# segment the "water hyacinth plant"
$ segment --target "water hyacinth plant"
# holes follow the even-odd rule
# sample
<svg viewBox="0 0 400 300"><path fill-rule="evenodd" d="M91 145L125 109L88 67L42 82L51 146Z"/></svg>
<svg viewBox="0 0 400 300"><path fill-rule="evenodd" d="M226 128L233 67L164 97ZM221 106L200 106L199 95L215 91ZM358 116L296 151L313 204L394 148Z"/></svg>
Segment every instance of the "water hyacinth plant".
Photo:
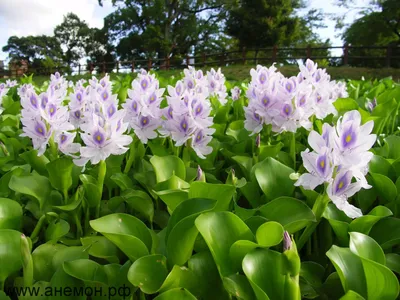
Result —
<svg viewBox="0 0 400 300"><path fill-rule="evenodd" d="M34 289L46 298L101 299L330 299L397 299L399 294L400 254L399 217L400 150L399 123L400 86L389 78L374 83L363 81L332 81L328 73L308 59L295 76L285 77L276 66L258 66L250 71L248 84L226 80L221 69L200 70L190 66L177 77L165 77L144 70L123 76L106 75L71 82L66 75L55 73L42 85L35 84L32 76L0 85L2 112L0 119L0 274L0 299L34 299L27 289Z"/></svg>

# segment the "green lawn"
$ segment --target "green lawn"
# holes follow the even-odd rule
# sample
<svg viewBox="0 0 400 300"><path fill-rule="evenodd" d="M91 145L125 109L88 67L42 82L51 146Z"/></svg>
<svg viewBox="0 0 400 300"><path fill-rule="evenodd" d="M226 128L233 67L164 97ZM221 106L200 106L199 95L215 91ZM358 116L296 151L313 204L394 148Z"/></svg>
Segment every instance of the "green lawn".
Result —
<svg viewBox="0 0 400 300"><path fill-rule="evenodd" d="M380 79L391 76L395 81L400 82L400 69L386 68L375 69L350 67L328 67L327 71L331 76L332 79L352 79L359 80L363 75L366 80ZM255 65L251 64L247 65L239 65L224 67L222 67L222 71L225 75L226 79L230 81L242 81L250 79L250 69L255 67ZM279 71L286 76L296 76L298 73L298 66L294 65L278 67ZM165 78L171 76L179 76L183 69L174 69L176 70L162 71L155 71L158 75ZM50 77L46 76L34 76L34 80L37 85L40 85ZM75 81L81 78L87 79L92 77L89 73L84 75L68 76L67 78ZM208 70L212 67L208 66L204 68L197 67L204 70ZM112 73L111 78L118 74Z"/></svg>

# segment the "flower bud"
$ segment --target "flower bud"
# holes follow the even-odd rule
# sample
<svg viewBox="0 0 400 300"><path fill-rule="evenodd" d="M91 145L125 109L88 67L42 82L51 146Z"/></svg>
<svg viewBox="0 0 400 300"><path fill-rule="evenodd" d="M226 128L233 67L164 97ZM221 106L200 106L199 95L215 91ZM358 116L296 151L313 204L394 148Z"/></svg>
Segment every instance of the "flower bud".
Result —
<svg viewBox="0 0 400 300"><path fill-rule="evenodd" d="M292 244L291 238L288 232L286 231L284 232L283 245L283 250L286 251L290 249Z"/></svg>
<svg viewBox="0 0 400 300"><path fill-rule="evenodd" d="M256 143L255 141L256 148L259 148L260 146L260 138L261 140L260 135L259 133L256 138Z"/></svg>
<svg viewBox="0 0 400 300"><path fill-rule="evenodd" d="M206 182L205 175L203 171L199 165L198 164L197 173L196 181L199 181Z"/></svg>

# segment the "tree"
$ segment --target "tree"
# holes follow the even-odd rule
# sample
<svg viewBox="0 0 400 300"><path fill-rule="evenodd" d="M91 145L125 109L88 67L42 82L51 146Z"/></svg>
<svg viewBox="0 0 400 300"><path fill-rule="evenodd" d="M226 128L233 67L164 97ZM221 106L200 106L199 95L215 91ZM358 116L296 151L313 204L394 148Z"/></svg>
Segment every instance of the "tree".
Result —
<svg viewBox="0 0 400 300"><path fill-rule="evenodd" d="M270 47L276 45L291 45L299 36L300 18L293 15L294 9L300 7L300 1L284 0L272 0L268 1L262 0L242 0L237 6L232 8L228 13L226 25L227 34L237 38L241 47L253 48Z"/></svg>
<svg viewBox="0 0 400 300"><path fill-rule="evenodd" d="M87 62L89 67L90 63L94 64L99 72L103 71L103 64L104 62L105 71L109 73L114 69L116 60L115 47L111 44L109 39L109 35L106 29L90 28L88 38L85 48L85 53L88 58Z"/></svg>
<svg viewBox="0 0 400 300"><path fill-rule="evenodd" d="M190 52L195 46L197 50L222 46L214 42L222 35L221 24L225 14L224 6L231 1L213 0L111 0L117 10L105 18L105 26L113 40L117 43L116 50L121 59L146 58L146 54L150 54L152 58L163 59L167 56L176 56Z"/></svg>
<svg viewBox="0 0 400 300"><path fill-rule="evenodd" d="M64 60L70 67L73 62L78 62L85 54L85 46L86 46L90 36L90 30L86 22L80 20L78 16L72 13L68 13L64 18L63 22L54 29L54 34L56 38L63 48Z"/></svg>
<svg viewBox="0 0 400 300"><path fill-rule="evenodd" d="M8 52L9 58L14 62L19 62L22 60L28 61L30 68L42 68L51 61L55 64L61 63L61 54L62 52L60 44L56 38L50 36L42 35L40 36L29 36L23 37L11 36L8 40L6 45L1 49L5 52Z"/></svg>
<svg viewBox="0 0 400 300"><path fill-rule="evenodd" d="M356 20L346 28L342 36L345 42L346 43L353 46L375 46L400 45L400 2L397 0L371 1L371 6L361 11L362 17ZM386 53L386 49L351 49L349 52L349 64L359 66L381 67L386 64L384 60L378 61L371 58L378 56L385 57ZM360 56L365 57L368 59L352 59L351 56ZM350 3L346 2L342 2L342 5L351 9Z"/></svg>

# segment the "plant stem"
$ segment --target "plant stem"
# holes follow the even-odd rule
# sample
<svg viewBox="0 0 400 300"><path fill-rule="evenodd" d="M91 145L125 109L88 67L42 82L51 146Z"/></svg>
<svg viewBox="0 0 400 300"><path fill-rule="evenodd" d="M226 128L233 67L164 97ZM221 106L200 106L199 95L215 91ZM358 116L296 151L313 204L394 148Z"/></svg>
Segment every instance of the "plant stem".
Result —
<svg viewBox="0 0 400 300"><path fill-rule="evenodd" d="M77 227L77 239L78 239L83 235L83 231L80 220L79 221L77 213L75 210L73 213L73 217Z"/></svg>
<svg viewBox="0 0 400 300"><path fill-rule="evenodd" d="M329 198L325 192L324 194L319 196L316 200L315 202L312 210L315 216L316 220L315 222L309 223L305 229L300 237L299 241L297 242L296 243L299 252L311 236L320 222L323 214L329 202Z"/></svg>
<svg viewBox="0 0 400 300"><path fill-rule="evenodd" d="M54 141L54 134L50 137L49 141L50 151L51 156L50 154L50 160L52 161L57 159L58 157L58 149Z"/></svg>
<svg viewBox="0 0 400 300"><path fill-rule="evenodd" d="M36 225L33 232L32 233L30 237L30 238L32 241L33 242L39 234L46 218L45 214L41 216Z"/></svg>
<svg viewBox="0 0 400 300"><path fill-rule="evenodd" d="M291 138L290 149L290 153L292 157L293 161L293 170L296 171L296 151L295 147L296 143L296 137L294 132L292 133L291 134Z"/></svg>
<svg viewBox="0 0 400 300"><path fill-rule="evenodd" d="M99 162L98 181L98 186L100 197L98 204L96 208L96 218L99 218L100 213L100 209L103 191L105 175L106 175L106 164L104 160L103 160Z"/></svg>
<svg viewBox="0 0 400 300"><path fill-rule="evenodd" d="M133 142L130 147L129 156L124 170L124 174L127 174L131 168L132 165L134 161L135 157L134 153L135 143Z"/></svg>

